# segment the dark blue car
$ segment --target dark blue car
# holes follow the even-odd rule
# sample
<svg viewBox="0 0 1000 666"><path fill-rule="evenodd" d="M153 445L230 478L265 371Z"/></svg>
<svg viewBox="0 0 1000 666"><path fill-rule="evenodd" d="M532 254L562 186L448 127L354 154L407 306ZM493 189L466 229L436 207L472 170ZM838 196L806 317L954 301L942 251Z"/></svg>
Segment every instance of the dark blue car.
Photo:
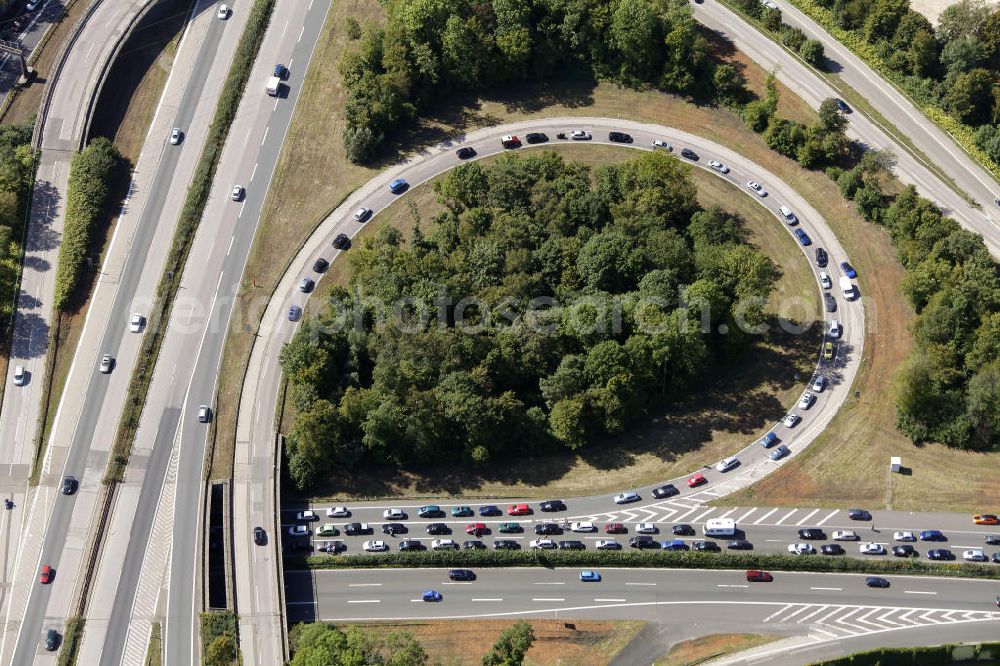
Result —
<svg viewBox="0 0 1000 666"><path fill-rule="evenodd" d="M390 183L389 187L390 191L394 194L398 194L405 191L410 186L406 180L401 178L397 178Z"/></svg>
<svg viewBox="0 0 1000 666"><path fill-rule="evenodd" d="M800 228L798 228L793 231L799 241L803 246L807 246L811 245L811 238Z"/></svg>
<svg viewBox="0 0 1000 666"><path fill-rule="evenodd" d="M682 540L678 539L668 541L664 541L662 545L662 550L673 551L685 551L689 550L689 546Z"/></svg>
<svg viewBox="0 0 1000 666"><path fill-rule="evenodd" d="M300 318L301 314L301 308L296 305L292 305L289 310L288 317L288 321L296 321Z"/></svg>
<svg viewBox="0 0 1000 666"><path fill-rule="evenodd" d="M484 505L479 508L479 516L501 516L502 512L497 506L493 505Z"/></svg>
<svg viewBox="0 0 1000 666"><path fill-rule="evenodd" d="M946 541L945 536L940 531L936 530L924 530L919 533L919 541Z"/></svg>
<svg viewBox="0 0 1000 666"><path fill-rule="evenodd" d="M761 446L765 448L769 448L778 442L778 436L773 432L768 432L759 442Z"/></svg>
<svg viewBox="0 0 1000 666"><path fill-rule="evenodd" d="M840 266L844 273L848 278L856 278L857 274L849 262L845 261L840 262Z"/></svg>

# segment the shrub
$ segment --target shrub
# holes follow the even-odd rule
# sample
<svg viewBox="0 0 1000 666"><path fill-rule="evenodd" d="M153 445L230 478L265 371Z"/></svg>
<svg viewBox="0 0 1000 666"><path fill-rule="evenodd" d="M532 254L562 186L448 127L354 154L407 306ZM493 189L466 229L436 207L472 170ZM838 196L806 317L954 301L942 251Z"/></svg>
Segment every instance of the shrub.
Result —
<svg viewBox="0 0 1000 666"><path fill-rule="evenodd" d="M808 63L818 68L823 65L825 58L824 48L822 44L819 40L809 39L802 43L799 49L800 56Z"/></svg>
<svg viewBox="0 0 1000 666"><path fill-rule="evenodd" d="M362 31L359 22L353 17L347 17L345 24L345 31L350 40L358 40L362 35Z"/></svg>

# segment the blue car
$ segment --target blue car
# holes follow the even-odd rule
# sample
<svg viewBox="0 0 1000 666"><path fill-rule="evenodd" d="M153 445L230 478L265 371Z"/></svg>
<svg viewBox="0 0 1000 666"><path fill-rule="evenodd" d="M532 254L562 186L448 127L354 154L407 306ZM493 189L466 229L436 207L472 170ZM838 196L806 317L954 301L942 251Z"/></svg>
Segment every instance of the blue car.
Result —
<svg viewBox="0 0 1000 666"><path fill-rule="evenodd" d="M442 594L434 590L428 590L423 593L423 601L428 602L437 602L442 601L443 597Z"/></svg>
<svg viewBox="0 0 1000 666"><path fill-rule="evenodd" d="M297 321L300 317L302 312L300 307L296 305L291 305L288 314L288 321Z"/></svg>
<svg viewBox="0 0 1000 666"><path fill-rule="evenodd" d="M759 442L761 446L765 448L769 448L778 442L778 436L773 432L768 432Z"/></svg>
<svg viewBox="0 0 1000 666"><path fill-rule="evenodd" d="M502 512L497 506L493 505L484 505L479 508L479 516L501 516Z"/></svg>
<svg viewBox="0 0 1000 666"><path fill-rule="evenodd" d="M784 445L780 445L770 453L769 456L771 460L776 461L784 457L790 453L790 450Z"/></svg>
<svg viewBox="0 0 1000 666"><path fill-rule="evenodd" d="M668 541L664 541L662 545L662 550L673 551L685 551L689 550L689 546L682 540L678 539Z"/></svg>
<svg viewBox="0 0 1000 666"><path fill-rule="evenodd" d="M856 278L857 274L849 262L844 261L839 264L844 273L848 278Z"/></svg>
<svg viewBox="0 0 1000 666"><path fill-rule="evenodd" d="M586 582L601 582L601 577L600 573L590 570L585 570L580 572L579 577L581 581Z"/></svg>
<svg viewBox="0 0 1000 666"><path fill-rule="evenodd" d="M798 228L793 231L800 243L804 246L809 246L812 242L810 238L801 228Z"/></svg>
<svg viewBox="0 0 1000 666"><path fill-rule="evenodd" d="M936 530L924 530L919 533L919 541L946 541L945 536L940 531Z"/></svg>
<svg viewBox="0 0 1000 666"><path fill-rule="evenodd" d="M394 194L398 194L408 189L409 185L406 180L401 178L397 178L390 183L389 187L390 191Z"/></svg>

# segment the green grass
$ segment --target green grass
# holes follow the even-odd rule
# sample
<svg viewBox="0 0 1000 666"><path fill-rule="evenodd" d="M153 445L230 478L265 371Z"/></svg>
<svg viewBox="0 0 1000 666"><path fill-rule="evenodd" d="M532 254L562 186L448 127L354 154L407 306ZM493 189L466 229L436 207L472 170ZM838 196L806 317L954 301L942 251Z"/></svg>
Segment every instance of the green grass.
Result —
<svg viewBox="0 0 1000 666"><path fill-rule="evenodd" d="M78 653L82 640L85 623L85 619L79 616L72 616L67 621L65 631L57 662L58 666L71 666L76 663Z"/></svg>
<svg viewBox="0 0 1000 666"><path fill-rule="evenodd" d="M160 622L155 622L152 626L145 666L161 666L162 662L162 640L161 636L162 626Z"/></svg>

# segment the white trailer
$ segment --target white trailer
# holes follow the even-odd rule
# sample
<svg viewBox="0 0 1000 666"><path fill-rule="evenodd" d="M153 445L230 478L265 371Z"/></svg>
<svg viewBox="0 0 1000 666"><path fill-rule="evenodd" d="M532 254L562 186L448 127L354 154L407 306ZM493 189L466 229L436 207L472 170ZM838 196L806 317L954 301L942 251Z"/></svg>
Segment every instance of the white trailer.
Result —
<svg viewBox="0 0 1000 666"><path fill-rule="evenodd" d="M707 520L704 526L703 532L705 536L720 537L731 537L735 535L735 520L730 518L717 518Z"/></svg>
<svg viewBox="0 0 1000 666"><path fill-rule="evenodd" d="M840 286L845 297L849 300L853 300L856 294L854 286L849 278L845 276L841 276L839 279Z"/></svg>
<svg viewBox="0 0 1000 666"><path fill-rule="evenodd" d="M280 78L276 76L272 76L267 79L266 86L266 91L269 96L277 96L280 88L281 82Z"/></svg>

